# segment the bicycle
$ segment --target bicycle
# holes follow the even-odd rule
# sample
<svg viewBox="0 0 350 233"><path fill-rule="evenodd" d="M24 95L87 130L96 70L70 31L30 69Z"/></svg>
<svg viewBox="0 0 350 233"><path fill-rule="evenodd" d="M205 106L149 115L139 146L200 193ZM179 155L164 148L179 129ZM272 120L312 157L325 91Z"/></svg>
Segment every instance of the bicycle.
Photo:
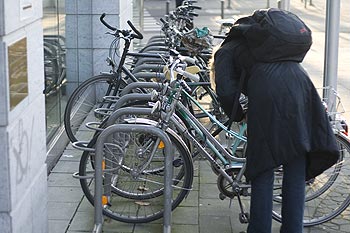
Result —
<svg viewBox="0 0 350 233"><path fill-rule="evenodd" d="M76 134L79 128L87 132L83 122L94 120L101 120L101 116L93 114L92 110L99 107L110 107L112 102L103 101L103 97L109 95L117 96L118 92L129 82L137 82L138 78L134 75L124 65L132 40L136 38L141 39L143 38L142 34L136 29L130 21L127 21L128 25L131 27L132 31L126 30L120 30L113 27L104 21L105 14L101 14L100 21L107 27L114 32L110 34L115 37L111 44L108 58L107 59L108 65L112 67L110 73L104 73L88 79L82 83L74 90L69 99L66 106L64 116L64 122L66 133L71 142L77 141L83 137L82 135L78 135ZM120 39L125 41L123 50L118 67L115 58L116 60L117 47ZM153 73L147 77L143 74L143 78L161 78L161 75ZM143 57L160 57L156 54L142 54ZM85 135L83 136L91 138L92 135ZM132 53L133 57L137 55L136 53ZM122 77L123 74L126 77Z"/></svg>
<svg viewBox="0 0 350 233"><path fill-rule="evenodd" d="M200 107L200 105L186 92L191 90L186 83L179 79L172 82L170 90L164 90L162 95L156 94L160 99L158 104L155 105L154 112L166 112L162 114L159 123L144 119L128 119L127 124L137 123L157 125L164 130L168 130L169 121L177 126L178 133L191 141L196 149L193 153L200 152L209 162L218 175L218 187L222 194L220 197L237 198L241 211L239 218L242 223L247 223L249 219L249 214L244 210L241 197L249 197L250 184L244 180L245 158L239 153L238 146L246 142L245 131L245 123L243 123L240 133L229 130L206 111L202 109L212 121L225 130L226 133L230 135L229 139L232 140L231 153L216 140L206 129L179 100L179 95L185 95ZM310 206L316 204L322 204L323 200L323 193L327 195L336 193L332 190L338 182L343 183L348 171L347 166L350 148L349 143L340 133L337 138L342 155L337 164L328 170L316 180L312 184L319 184L321 188L317 195L308 195L307 202ZM344 193L345 199L340 200L339 203L335 200L328 200L328 202L334 201L335 208L326 213L322 216L317 216L318 212L312 214L314 215L305 214L304 226L312 226L329 220L340 214L350 204L350 194ZM137 216L130 217L130 212L126 217L124 214L123 219L116 217L122 215L121 211L111 207L106 207L107 209L112 208L114 211L106 210L110 217L121 221L134 222L146 222L151 219L147 216ZM171 117L176 108L183 117L197 134L190 133L188 129ZM279 212L281 197L277 193L274 198L274 210L272 215L275 220L282 221ZM82 162L81 175L87 172L86 163ZM120 195L114 190L109 188L108 195L113 196ZM185 145L180 137L172 138L172 140L177 140L179 144ZM154 192L161 195L161 184ZM129 193L137 192L136 187L130 187ZM145 196L141 195L140 198L145 198L150 201L152 195ZM190 78L194 78L180 70L175 70ZM186 175L177 177L176 182L180 179L187 179ZM276 182L275 189L278 190L282 187L280 184ZM156 219L161 217L161 212L157 211L157 215ZM154 140L153 145L159 145L158 140ZM116 167L121 167L112 161L109 161ZM128 165L128 169L129 177L132 170ZM87 188L88 193L92 197L91 189ZM148 164L152 163L152 157L149 157ZM144 175L149 173L147 172L143 173L139 171L139 175ZM107 179L105 183L107 186L111 184ZM186 187L182 189L188 191L191 187ZM175 62L171 69L177 68ZM187 170L189 166L183 166L183 169ZM157 167L157 172L161 171L161 167ZM142 180L144 181L152 183L152 180ZM85 154L85 157L91 158L88 154ZM208 148L214 156L207 151ZM114 203L108 203L112 207Z"/></svg>
<svg viewBox="0 0 350 233"><path fill-rule="evenodd" d="M144 57L163 61L168 56L167 54L135 53L129 52L129 48L133 39L143 37L137 30L129 20L128 23L134 33L128 30L119 30L109 24L104 20L105 14L101 14L100 20L106 27L113 31L112 35L115 37L110 47L110 54L107 60L109 64L112 68L110 73L105 73L91 78L83 82L79 87L74 90L67 103L64 115L64 122L66 133L71 142L74 142L83 139L92 138L93 134L88 131L84 126L87 121L102 121L101 114L94 114L92 110L103 107L110 108L112 103L102 98L105 96L118 96L118 94L127 83L133 82L137 82L143 79L149 80L153 78L160 80L164 79L164 75L158 72L146 72L134 73L124 66L127 56L140 57ZM214 111L218 112L219 105L216 94L210 87L207 76L208 72L205 66L204 61L196 60L196 64L200 66L202 83L194 87L199 94L197 98L201 99L205 95L209 95L213 101ZM122 38L125 42L118 66L116 68L115 56L116 46ZM205 90L204 92L198 92L199 86ZM160 65L153 65L151 67L157 67ZM139 69L139 66L133 69ZM81 133L78 134L78 128ZM145 89L141 91L147 92Z"/></svg>

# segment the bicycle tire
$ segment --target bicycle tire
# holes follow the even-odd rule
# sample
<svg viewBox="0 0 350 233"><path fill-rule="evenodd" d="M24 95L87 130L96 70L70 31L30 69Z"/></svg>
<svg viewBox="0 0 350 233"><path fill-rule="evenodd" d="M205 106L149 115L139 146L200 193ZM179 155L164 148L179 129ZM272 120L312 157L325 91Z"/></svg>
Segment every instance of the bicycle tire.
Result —
<svg viewBox="0 0 350 233"><path fill-rule="evenodd" d="M127 195L120 196L118 190L114 189L113 185L104 183L104 185L110 185L112 188L110 203L104 208L103 213L114 220L130 223L145 223L156 220L162 217L164 212L163 201L162 192L159 192L159 187L157 187L157 192L154 196L150 191L147 195L140 195L140 199L133 196L129 199ZM188 194L192 186L193 176L193 167L192 160L188 151L179 140L170 134L168 134L173 144L182 160L182 164L181 168L174 165L174 171L175 181L178 179L179 173L177 171L185 173L179 175L182 176L182 182L174 182L177 188L173 188L173 193L172 210L175 209ZM151 190L152 182L148 183L145 181L148 187L143 187L140 191L141 184L135 183L135 179L130 177L130 172L126 172L122 178L122 173L118 173L120 179L125 178L125 184L130 186L132 192L138 192L142 194L143 191ZM93 153L85 151L81 158L79 168L79 176L85 176L93 172L89 171L91 164L91 158L93 158ZM90 179L80 179L82 189L86 197L92 205L94 201L93 190L94 184L92 176ZM158 175L160 179L164 178L160 175ZM155 185L159 186L161 182Z"/></svg>
<svg viewBox="0 0 350 233"><path fill-rule="evenodd" d="M322 187L317 194L313 196L313 198L306 199L304 215L304 227L309 227L321 224L332 220L342 213L350 204L350 193L348 190L350 183L349 174L350 176L350 142L343 136L337 133L336 139L341 155L337 163L322 174L317 177L316 178L315 182L320 182L320 186ZM279 222L282 222L281 209L281 203L275 201L273 205L274 209L272 215L275 220Z"/></svg>
<svg viewBox="0 0 350 233"><path fill-rule="evenodd" d="M122 197L132 199L140 200L144 200L157 197L163 195L164 189L160 188L149 193L142 192L144 193L140 194L139 192L135 193L130 192L118 187L113 187L113 192ZM150 169L146 170L145 170L140 174L147 175L160 175L164 173L164 167L162 162L160 166L155 166ZM181 167L173 180L173 186L177 186L184 176L185 174L184 168L185 166ZM180 156L175 158L174 157L173 165L177 167L181 166L184 162L182 157ZM123 171L129 173L133 171L133 169L127 166L123 166ZM161 154L161 159L164 163L164 158ZM151 137L149 138L154 141ZM154 161L153 159L152 162Z"/></svg>
<svg viewBox="0 0 350 233"><path fill-rule="evenodd" d="M141 117L142 118L146 118L146 123L142 119L141 122L130 119L130 122L124 120L127 118L133 118L136 116L134 115L127 117L120 116L120 118L116 120L115 124L121 123L128 124L143 124L150 125L156 124L157 118L150 117L152 119L147 118L149 116L142 116L138 115L137 118ZM182 119L177 117L177 121L173 123L170 123L169 127L169 132L174 135L174 134L178 135L177 129L175 125L182 125L182 127L186 127L181 120ZM137 199L142 198L146 199L150 197L143 195L141 198L139 195L133 196L130 193L124 194L122 189L119 193L117 188L115 189L116 193L124 197ZM136 102L127 103L124 107L136 106L143 107L149 107L147 101L134 101ZM147 171L147 173L154 174L164 172L164 166L158 167L151 170ZM94 137L89 143L88 148L94 148L95 144L100 131L97 131ZM178 138L184 143L183 146L190 149L190 144L187 138L180 137ZM185 172L180 171L175 180L181 180ZM107 119L101 123L100 128L105 128L107 123ZM91 166L94 170L94 160L93 162L94 156L91 159ZM124 171L130 171L130 168L124 167ZM158 195L162 195L162 191L158 194L153 193L152 196ZM175 163L183 162L179 158ZM147 120L151 120L148 122L147 124ZM187 152L190 153L190 151Z"/></svg>
<svg viewBox="0 0 350 233"><path fill-rule="evenodd" d="M66 133L68 137L71 142L75 142L79 140L84 140L91 139L94 133L94 132L85 127L84 121L93 121L97 122L101 121L102 116L94 114L93 110L96 108L101 107L107 106L111 104L111 102L107 102L103 100L103 97L107 95L116 95L117 91L120 89L116 87L115 77L114 75L102 74L93 77L85 81L78 86L73 92L69 99L68 99L64 114L64 124Z"/></svg>

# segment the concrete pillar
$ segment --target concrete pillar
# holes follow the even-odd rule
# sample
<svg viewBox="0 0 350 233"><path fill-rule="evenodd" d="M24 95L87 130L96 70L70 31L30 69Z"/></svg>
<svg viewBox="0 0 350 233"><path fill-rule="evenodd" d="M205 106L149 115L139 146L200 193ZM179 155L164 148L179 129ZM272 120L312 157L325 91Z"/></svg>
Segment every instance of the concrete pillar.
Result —
<svg viewBox="0 0 350 233"><path fill-rule="evenodd" d="M47 208L47 170L45 162L46 156L45 104L44 96L42 92L44 85L43 43L42 20L42 0L16 0L12 1L0 0L0 152L1 156L0 169L0 233L48 233Z"/></svg>
<svg viewBox="0 0 350 233"><path fill-rule="evenodd" d="M280 0L276 1L278 2L278 8L280 8L280 9L289 11L290 9L290 0Z"/></svg>
<svg viewBox="0 0 350 233"><path fill-rule="evenodd" d="M324 73L324 81L323 86L328 86L336 90L337 90L338 66L338 60L339 38L340 11L340 0L327 0L326 17L325 47ZM331 96L332 92L324 91L323 97L329 100L328 106L335 106L334 101L335 103L335 95ZM330 111L335 111L335 109L330 109Z"/></svg>
<svg viewBox="0 0 350 233"><path fill-rule="evenodd" d="M132 6L131 1L117 0L93 0L89 1L73 0L66 0L66 41L67 55L66 53L67 68L68 92L71 88L75 89L76 85L94 75L96 75L103 71L108 73L109 69L105 61L108 55L110 45L114 37L105 33L111 31L101 24L99 18L102 13L107 13L105 20L112 25L120 29L130 29L126 22L126 21L132 19Z"/></svg>

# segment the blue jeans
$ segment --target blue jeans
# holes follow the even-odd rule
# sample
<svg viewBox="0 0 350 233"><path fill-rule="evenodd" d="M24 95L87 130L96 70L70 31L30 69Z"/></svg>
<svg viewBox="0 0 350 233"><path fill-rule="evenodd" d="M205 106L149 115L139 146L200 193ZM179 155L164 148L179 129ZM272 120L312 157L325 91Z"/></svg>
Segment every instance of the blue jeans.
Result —
<svg viewBox="0 0 350 233"><path fill-rule="evenodd" d="M280 231L282 233L303 233L303 220L305 196L305 165L306 161L304 156L299 156L299 157L283 166L282 199L282 223ZM250 220L247 231L249 233L271 233L272 217L273 188L274 174L274 170L269 170L256 177L251 183L251 193L250 216Z"/></svg>

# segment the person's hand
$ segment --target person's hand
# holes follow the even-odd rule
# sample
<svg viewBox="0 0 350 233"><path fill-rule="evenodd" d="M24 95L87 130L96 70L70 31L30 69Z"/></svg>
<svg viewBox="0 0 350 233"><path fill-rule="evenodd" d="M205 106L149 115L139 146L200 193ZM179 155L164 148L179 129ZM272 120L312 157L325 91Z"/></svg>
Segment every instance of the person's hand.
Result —
<svg viewBox="0 0 350 233"><path fill-rule="evenodd" d="M242 120L241 119L240 123L247 123L248 119L247 113L245 112L246 113L242 113L244 114Z"/></svg>

